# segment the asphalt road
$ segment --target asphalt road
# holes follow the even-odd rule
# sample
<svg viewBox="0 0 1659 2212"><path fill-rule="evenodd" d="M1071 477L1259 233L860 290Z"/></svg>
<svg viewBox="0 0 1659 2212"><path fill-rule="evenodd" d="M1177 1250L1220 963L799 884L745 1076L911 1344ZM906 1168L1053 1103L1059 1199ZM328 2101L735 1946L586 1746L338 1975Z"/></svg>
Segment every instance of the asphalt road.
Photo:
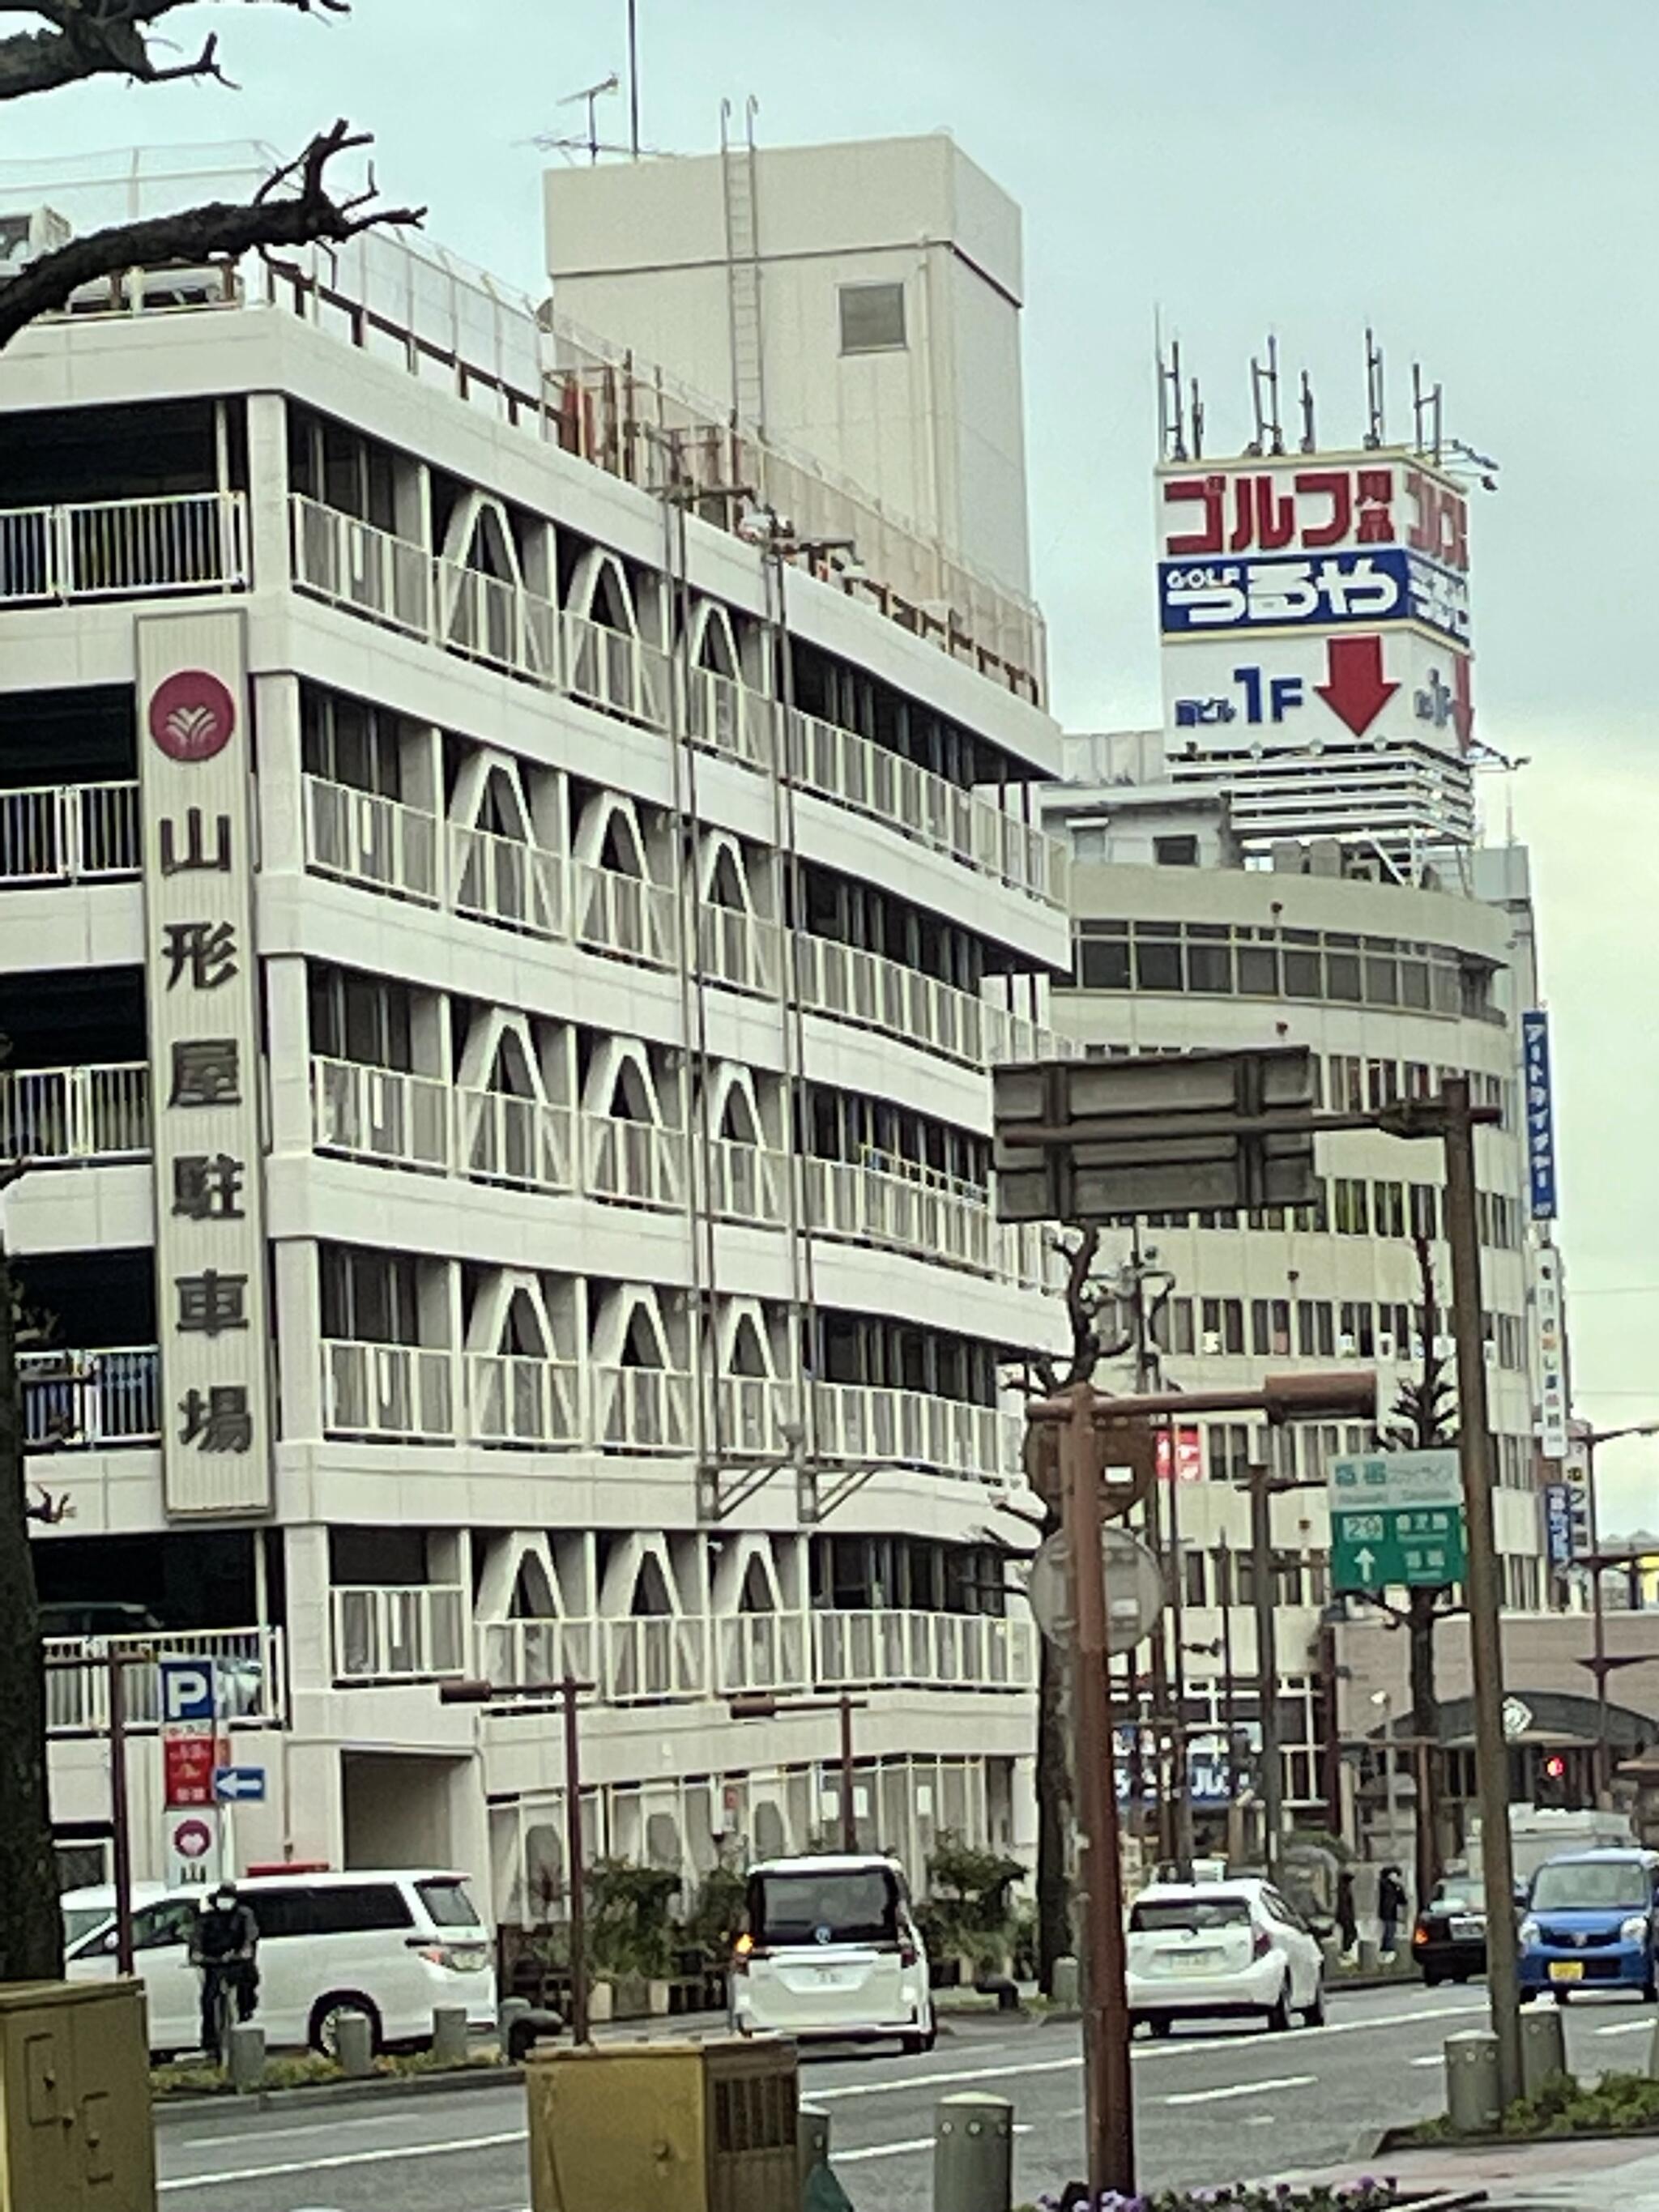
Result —
<svg viewBox="0 0 1659 2212"><path fill-rule="evenodd" d="M1206 2185L1341 2162L1364 2132L1440 2108L1440 2049L1444 2035L1481 2022L1482 1989L1358 1991L1334 2000L1327 2027L1273 2035L1251 2026L1190 2028L1164 2043L1137 2042L1134 2062L1142 2185ZM528 2202L522 2092L506 2087L293 2112L200 2111L167 2117L158 2127L162 2212L524 2212ZM1075 2177L1080 2167L1082 2085L1075 2024L959 2019L927 2057L862 2053L810 2057L803 2067L804 2095L830 2111L834 2166L858 2212L927 2212L933 2108L939 2096L971 2088L1011 2096L1016 2106L1016 2202ZM1567 2015L1570 2064L1581 2072L1644 2065L1654 2010L1612 1999L1580 2002Z"/></svg>

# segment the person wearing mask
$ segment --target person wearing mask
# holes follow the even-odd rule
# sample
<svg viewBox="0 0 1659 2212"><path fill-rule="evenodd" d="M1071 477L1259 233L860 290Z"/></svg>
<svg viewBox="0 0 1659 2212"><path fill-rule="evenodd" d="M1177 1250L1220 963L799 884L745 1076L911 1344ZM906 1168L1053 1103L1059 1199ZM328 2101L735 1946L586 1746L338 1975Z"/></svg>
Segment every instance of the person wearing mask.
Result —
<svg viewBox="0 0 1659 2212"><path fill-rule="evenodd" d="M1380 1948L1382 1959L1391 1961L1395 1954L1398 1929L1407 1907L1407 1894L1400 1869L1397 1865L1390 1864L1384 1868L1379 1882L1377 1900L1381 1936Z"/></svg>
<svg viewBox="0 0 1659 2212"><path fill-rule="evenodd" d="M198 1917L190 1942L190 1960L201 1973L202 2048L222 2063L228 2054L218 2047L222 1991L228 1990L234 1997L238 2021L247 2022L257 2007L258 1984L257 1957L259 1929L251 1909L239 1899L234 1883L223 1881L216 1887Z"/></svg>

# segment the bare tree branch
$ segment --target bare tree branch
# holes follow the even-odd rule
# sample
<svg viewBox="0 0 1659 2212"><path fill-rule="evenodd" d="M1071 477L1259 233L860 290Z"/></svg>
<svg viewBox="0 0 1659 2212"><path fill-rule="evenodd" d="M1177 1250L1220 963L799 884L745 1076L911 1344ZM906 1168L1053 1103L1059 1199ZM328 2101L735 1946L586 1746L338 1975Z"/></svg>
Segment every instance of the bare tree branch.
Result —
<svg viewBox="0 0 1659 2212"><path fill-rule="evenodd" d="M216 62L216 38L210 36L195 61L179 64L157 63L150 26L193 0L0 0L0 16L22 15L43 20L47 28L12 33L0 40L0 100L17 99L105 75L146 84L199 76L227 82ZM283 5L301 13L347 13L349 0L246 0L246 4Z"/></svg>
<svg viewBox="0 0 1659 2212"><path fill-rule="evenodd" d="M325 170L334 156L371 143L367 134L352 132L343 118L313 138L297 159L275 173L251 204L212 203L91 233L38 258L0 286L0 348L40 315L63 309L79 289L98 278L135 268L237 256L257 248L291 248L317 242L340 243L372 227L419 225L426 210L374 205L374 187L338 201L327 190ZM294 185L299 189L276 193L276 187Z"/></svg>

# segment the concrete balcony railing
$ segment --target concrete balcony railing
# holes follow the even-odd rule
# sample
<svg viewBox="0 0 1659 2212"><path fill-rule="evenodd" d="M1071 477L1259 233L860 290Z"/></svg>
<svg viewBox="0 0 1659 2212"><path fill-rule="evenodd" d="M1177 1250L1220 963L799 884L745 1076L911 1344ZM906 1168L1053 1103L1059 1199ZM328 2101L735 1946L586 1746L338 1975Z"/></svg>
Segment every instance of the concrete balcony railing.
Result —
<svg viewBox="0 0 1659 2212"><path fill-rule="evenodd" d="M670 657L659 646L568 611L563 617L566 687L572 696L635 722L659 729L669 727L674 674Z"/></svg>
<svg viewBox="0 0 1659 2212"><path fill-rule="evenodd" d="M157 1346L86 1351L70 1350L23 1352L18 1358L25 1450L100 1449L154 1444L161 1438L160 1357Z"/></svg>
<svg viewBox="0 0 1659 2212"><path fill-rule="evenodd" d="M1036 1686L1036 1632L1031 1622L995 1616L892 1610L823 1610L811 1615L815 1682L827 1687L925 1686L1028 1691Z"/></svg>
<svg viewBox="0 0 1659 2212"><path fill-rule="evenodd" d="M452 905L458 914L536 936L555 939L568 933L562 858L544 848L479 829L450 823Z"/></svg>
<svg viewBox="0 0 1659 2212"><path fill-rule="evenodd" d="M692 1378L688 1371L648 1367L597 1367L592 1370L595 1437L603 1449L684 1455L692 1445L691 1404Z"/></svg>
<svg viewBox="0 0 1659 2212"><path fill-rule="evenodd" d="M429 1679L469 1673L471 1652L470 1593L459 1585L429 1585L335 1587L331 1593L334 1674L342 1682Z"/></svg>
<svg viewBox="0 0 1659 2212"><path fill-rule="evenodd" d="M462 1086L455 1091L455 1142L449 1161L454 1171L470 1179L556 1193L571 1192L578 1187L574 1109L559 1103Z"/></svg>
<svg viewBox="0 0 1659 2212"><path fill-rule="evenodd" d="M671 888L622 871L574 860L571 864L574 933L578 942L591 950L657 968L673 968L678 962L679 930L675 896Z"/></svg>
<svg viewBox="0 0 1659 2212"><path fill-rule="evenodd" d="M1064 903L1064 846L1044 831L1024 823L994 803L858 733L793 708L787 713L787 774L798 786L878 820L938 853L1055 906Z"/></svg>
<svg viewBox="0 0 1659 2212"><path fill-rule="evenodd" d="M215 1669L220 1717L224 1721L281 1724L286 1714L282 1631L276 1627L252 1627L203 1630L165 1629L98 1638L49 1638L43 1640L47 1661L78 1659L85 1662L75 1668L49 1667L46 1678L48 1730L55 1735L104 1734L109 1725L107 1655L153 1654L156 1661L185 1659L211 1663ZM129 1729L156 1728L160 1720L159 1665L127 1668L124 1672L125 1721Z"/></svg>
<svg viewBox="0 0 1659 2212"><path fill-rule="evenodd" d="M738 908L703 902L697 915L700 968L705 978L752 994L775 999L780 988L782 938L777 923Z"/></svg>
<svg viewBox="0 0 1659 2212"><path fill-rule="evenodd" d="M719 672L697 666L689 672L686 692L686 729L693 743L761 770L769 770L776 759L784 711L781 702Z"/></svg>
<svg viewBox="0 0 1659 2212"><path fill-rule="evenodd" d="M530 1355L470 1352L465 1357L470 1438L478 1443L526 1447L568 1448L582 1441L581 1369L577 1363Z"/></svg>
<svg viewBox="0 0 1659 2212"><path fill-rule="evenodd" d="M787 1221L786 1198L789 1165L787 1157L773 1148L732 1139L711 1139L706 1147L696 1147L699 1175L707 1182L707 1206L716 1219L781 1227Z"/></svg>
<svg viewBox="0 0 1659 2212"><path fill-rule="evenodd" d="M137 878L142 867L137 782L134 781L25 787L0 792L0 888Z"/></svg>
<svg viewBox="0 0 1659 2212"><path fill-rule="evenodd" d="M718 1445L721 1453L749 1458L789 1457L791 1445L787 1429L793 1417L796 1397L793 1383L775 1376L721 1375L714 1380Z"/></svg>
<svg viewBox="0 0 1659 2212"><path fill-rule="evenodd" d="M434 906L441 902L441 835L444 825L432 814L388 798L307 775L304 778L307 861L311 869L385 894Z"/></svg>
<svg viewBox="0 0 1659 2212"><path fill-rule="evenodd" d="M451 1359L447 1351L421 1346L326 1339L322 1344L325 1431L331 1436L368 1441L449 1441L455 1436Z"/></svg>
<svg viewBox="0 0 1659 2212"><path fill-rule="evenodd" d="M450 1120L456 1093L438 1079L364 1063L317 1056L311 1062L313 1142L318 1150L429 1170L447 1170L452 1154Z"/></svg>
<svg viewBox="0 0 1659 2212"><path fill-rule="evenodd" d="M1018 1420L994 1407L893 1387L817 1381L814 1386L817 1450L823 1461L915 1468L988 1484L1007 1480L1019 1468Z"/></svg>
<svg viewBox="0 0 1659 2212"><path fill-rule="evenodd" d="M927 1255L986 1275L1003 1272L1004 1256L988 1191L920 1168L896 1170L864 1164L809 1158L802 1161L806 1218L813 1228L826 1237Z"/></svg>
<svg viewBox="0 0 1659 2212"><path fill-rule="evenodd" d="M749 1613L713 1620L715 1694L790 1691L808 1686L810 1642L805 1622L794 1613Z"/></svg>
<svg viewBox="0 0 1659 2212"><path fill-rule="evenodd" d="M239 491L208 492L0 510L0 604L15 605L245 588L249 581L246 495Z"/></svg>
<svg viewBox="0 0 1659 2212"><path fill-rule="evenodd" d="M584 1112L580 1117L582 1137L582 1188L596 1199L666 1211L681 1211L686 1197L686 1142L684 1132L651 1122Z"/></svg>
<svg viewBox="0 0 1659 2212"><path fill-rule="evenodd" d="M142 1062L27 1070L0 1069L0 1153L41 1165L145 1159L150 1152L149 1068Z"/></svg>

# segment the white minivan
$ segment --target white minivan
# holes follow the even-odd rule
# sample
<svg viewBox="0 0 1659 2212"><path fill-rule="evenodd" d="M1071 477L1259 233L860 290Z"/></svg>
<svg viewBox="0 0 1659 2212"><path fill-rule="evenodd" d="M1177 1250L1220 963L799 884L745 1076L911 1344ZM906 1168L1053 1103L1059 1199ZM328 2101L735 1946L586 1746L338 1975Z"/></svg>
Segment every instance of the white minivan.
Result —
<svg viewBox="0 0 1659 2212"><path fill-rule="evenodd" d="M900 2039L907 2051L931 2049L935 2035L927 1958L914 1920L902 1872L896 1862L883 1856L819 1856L766 1862L752 1867L748 1876L745 1929L737 1942L729 1974L731 2026L738 2034L778 2034L795 2039Z"/></svg>
<svg viewBox="0 0 1659 2212"><path fill-rule="evenodd" d="M434 2008L464 2006L471 2028L494 2027L497 2007L491 1940L460 1874L442 1870L351 1871L251 1876L236 1882L237 1897L250 1908L260 1929L257 2023L271 2045L332 2049L335 2018L344 2009L362 2011L370 2019L375 2046L430 2040ZM145 1984L151 2052L164 2055L199 2049L200 1978L189 1960L188 1938L205 1893L198 1885L141 1893L133 1907L135 1965ZM63 1901L68 1939L65 1976L71 1980L108 1978L116 1971L112 1891L70 1892ZM103 1913L88 1927L88 1917L100 1902Z"/></svg>

